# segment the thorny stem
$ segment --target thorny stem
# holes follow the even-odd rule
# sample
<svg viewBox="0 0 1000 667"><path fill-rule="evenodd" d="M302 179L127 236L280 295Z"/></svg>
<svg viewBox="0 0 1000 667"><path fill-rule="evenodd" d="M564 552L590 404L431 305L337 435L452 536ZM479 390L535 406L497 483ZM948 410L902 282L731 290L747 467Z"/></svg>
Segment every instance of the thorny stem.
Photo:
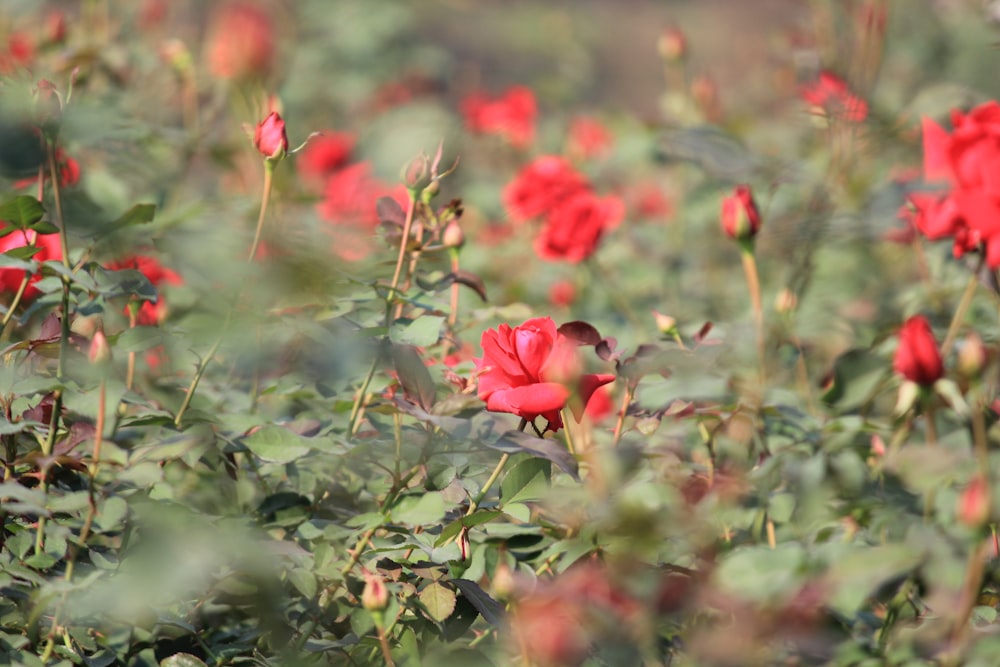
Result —
<svg viewBox="0 0 1000 667"><path fill-rule="evenodd" d="M376 622L376 629L384 661L388 667L395 667L395 665L387 639L385 629L382 622Z"/></svg>
<svg viewBox="0 0 1000 667"><path fill-rule="evenodd" d="M407 248L413 223L416 203L414 192L409 192L408 203L397 260L389 292L388 299L386 317L386 325L389 326L392 310L392 301L396 298L400 280L406 256Z"/></svg>
<svg viewBox="0 0 1000 667"><path fill-rule="evenodd" d="M613 437L612 448L617 447L623 434L623 430L624 422L628 408L632 401L634 393L634 388L629 384L627 384L621 407L619 411Z"/></svg>
<svg viewBox="0 0 1000 667"><path fill-rule="evenodd" d="M450 308L447 321L449 336L445 337L442 344L441 356L442 364L450 351L453 340L455 336L455 329L457 322L460 292L459 293L460 284L456 281L451 284L450 289ZM449 249L452 274L457 274L460 269L459 252L455 247Z"/></svg>

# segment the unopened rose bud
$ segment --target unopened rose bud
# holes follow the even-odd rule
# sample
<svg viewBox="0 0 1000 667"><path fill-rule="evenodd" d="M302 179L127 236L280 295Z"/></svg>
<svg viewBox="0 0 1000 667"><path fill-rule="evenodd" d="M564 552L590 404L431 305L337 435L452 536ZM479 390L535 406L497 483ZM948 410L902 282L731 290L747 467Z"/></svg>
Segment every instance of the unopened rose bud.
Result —
<svg viewBox="0 0 1000 667"><path fill-rule="evenodd" d="M959 497L957 515L960 522L971 527L980 527L988 521L990 512L990 504L988 483L984 477L976 474Z"/></svg>
<svg viewBox="0 0 1000 667"><path fill-rule="evenodd" d="M729 237L742 242L749 242L756 236L761 225L761 218L749 185L738 185L730 196L725 197L722 204L721 219L721 224L724 231Z"/></svg>
<svg viewBox="0 0 1000 667"><path fill-rule="evenodd" d="M88 352L88 358L91 364L96 365L103 365L111 360L111 351L109 343L103 331L98 328L93 337Z"/></svg>
<svg viewBox="0 0 1000 667"><path fill-rule="evenodd" d="M497 599L502 600L506 600L510 598L515 591L516 584L514 576L509 566L505 563L500 563L497 567L492 578L491 583L492 592Z"/></svg>
<svg viewBox="0 0 1000 667"><path fill-rule="evenodd" d="M452 248L460 248L464 246L465 240L464 233L457 221L452 220L445 228L442 235L442 242L445 247Z"/></svg>
<svg viewBox="0 0 1000 667"><path fill-rule="evenodd" d="M388 605L389 593L383 579L377 575L366 575L366 583L361 598L362 606L367 610L371 612L380 612L386 609Z"/></svg>
<svg viewBox="0 0 1000 667"><path fill-rule="evenodd" d="M276 161L282 159L288 150L289 145L286 133L284 121L276 111L272 111L266 118L257 125L254 136L254 144L258 151L268 160Z"/></svg>
<svg viewBox="0 0 1000 667"><path fill-rule="evenodd" d="M980 377L987 362L987 351L982 339L976 332L972 332L967 335L959 348L957 362L957 372L966 379L974 379Z"/></svg>
<svg viewBox="0 0 1000 667"><path fill-rule="evenodd" d="M659 37L657 45L660 55L668 62L678 62L684 59L687 54L687 41L684 33L675 27L671 27L664 30Z"/></svg>
<svg viewBox="0 0 1000 667"><path fill-rule="evenodd" d="M657 328L663 335L672 336L677 333L677 323L675 318L658 312L654 310L653 312L654 318Z"/></svg>
<svg viewBox="0 0 1000 667"><path fill-rule="evenodd" d="M407 188L412 191L420 189L425 183L427 179L429 171L429 159L425 154L421 154L409 161L403 168L400 175L401 179Z"/></svg>

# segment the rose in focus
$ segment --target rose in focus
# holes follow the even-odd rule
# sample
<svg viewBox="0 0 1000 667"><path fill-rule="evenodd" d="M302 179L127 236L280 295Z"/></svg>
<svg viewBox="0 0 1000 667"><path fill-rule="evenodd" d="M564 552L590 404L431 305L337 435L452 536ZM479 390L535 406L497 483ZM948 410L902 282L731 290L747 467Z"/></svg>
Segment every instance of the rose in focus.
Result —
<svg viewBox="0 0 1000 667"><path fill-rule="evenodd" d="M548 421L547 430L557 431L563 424L559 413L575 395L580 400L570 404L582 411L597 388L615 380L613 374L581 374L577 342L561 335L551 317L532 318L515 328L503 323L497 330L489 329L483 333L481 341L484 357L475 360L479 375L478 396L487 403L487 410L514 414L532 423L539 415Z"/></svg>

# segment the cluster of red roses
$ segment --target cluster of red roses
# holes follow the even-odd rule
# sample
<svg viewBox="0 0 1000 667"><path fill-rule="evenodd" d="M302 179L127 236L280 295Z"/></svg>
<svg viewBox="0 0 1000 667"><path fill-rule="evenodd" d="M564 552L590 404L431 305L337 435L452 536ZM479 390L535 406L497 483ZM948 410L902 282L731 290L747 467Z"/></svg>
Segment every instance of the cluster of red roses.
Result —
<svg viewBox="0 0 1000 667"><path fill-rule="evenodd" d="M621 199L615 195L600 197L594 192L586 178L575 169L566 158L548 155L537 158L522 169L503 191L503 202L512 221L519 223L538 218L544 218L544 224L534 243L536 254L544 260L579 262L589 257L596 249L604 234L618 226L624 217L625 207Z"/></svg>
<svg viewBox="0 0 1000 667"><path fill-rule="evenodd" d="M325 230L335 239L333 249L342 259L355 260L364 258L371 250L373 231L378 224L375 202L382 196L395 198L405 209L407 198L405 187L401 184L390 186L377 179L373 174L372 165L369 161L351 162L355 139L345 132L329 132L313 138L298 155L296 167L303 184L321 193L322 198L315 207L319 216L332 225Z"/></svg>
<svg viewBox="0 0 1000 667"><path fill-rule="evenodd" d="M952 130L951 134L928 117L923 119L924 176L927 181L945 184L948 188L943 191L913 194L909 198L913 208L905 215L920 232L932 240L952 237L955 257L981 249L991 270L1000 267L1000 104L991 100L966 113L956 110L951 113Z"/></svg>

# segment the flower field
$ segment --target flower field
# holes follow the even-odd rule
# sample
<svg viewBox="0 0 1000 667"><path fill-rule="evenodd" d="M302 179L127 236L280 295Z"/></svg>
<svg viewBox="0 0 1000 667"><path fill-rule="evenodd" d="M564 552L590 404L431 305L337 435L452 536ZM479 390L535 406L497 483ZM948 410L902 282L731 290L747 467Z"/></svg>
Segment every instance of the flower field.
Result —
<svg viewBox="0 0 1000 667"><path fill-rule="evenodd" d="M507 2L356 0L8 1L0 25L0 664L112 666L337 665L549 667L946 666L1000 664L1000 395L1000 111L998 3L978 0L770 0Z"/></svg>

